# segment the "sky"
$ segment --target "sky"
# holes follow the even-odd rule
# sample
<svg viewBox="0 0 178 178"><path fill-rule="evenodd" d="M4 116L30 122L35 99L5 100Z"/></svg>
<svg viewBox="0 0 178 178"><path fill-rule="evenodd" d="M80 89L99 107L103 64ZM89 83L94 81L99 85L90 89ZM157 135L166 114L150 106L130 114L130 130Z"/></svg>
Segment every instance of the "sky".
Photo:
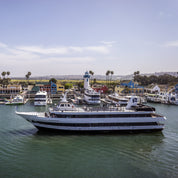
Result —
<svg viewBox="0 0 178 178"><path fill-rule="evenodd" d="M0 74L4 71L10 71L12 77L24 77L29 70L33 76L60 75L81 75L87 70L91 70L96 74L105 75L107 70L113 70L115 75L123 75L132 74L136 71L140 71L140 73L169 72L178 72L178 0L82 0L0 0Z"/></svg>

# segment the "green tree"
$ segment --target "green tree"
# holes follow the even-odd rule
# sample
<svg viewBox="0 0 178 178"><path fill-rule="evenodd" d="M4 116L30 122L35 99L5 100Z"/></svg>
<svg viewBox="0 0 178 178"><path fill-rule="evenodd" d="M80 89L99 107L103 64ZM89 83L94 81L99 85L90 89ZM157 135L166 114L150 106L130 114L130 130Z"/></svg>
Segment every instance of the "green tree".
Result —
<svg viewBox="0 0 178 178"><path fill-rule="evenodd" d="M6 72L4 70L1 74L4 79L6 75Z"/></svg>
<svg viewBox="0 0 178 178"><path fill-rule="evenodd" d="M56 84L57 83L57 79L53 78L52 77L49 81L50 84L52 82Z"/></svg>
<svg viewBox="0 0 178 178"><path fill-rule="evenodd" d="M78 89L79 90L80 90L84 88L84 82L79 82L77 83Z"/></svg>
<svg viewBox="0 0 178 178"><path fill-rule="evenodd" d="M64 87L66 88L64 89L70 89L74 86L70 83L65 83Z"/></svg>
<svg viewBox="0 0 178 178"><path fill-rule="evenodd" d="M8 77L10 74L10 72L8 71L6 73Z"/></svg>
<svg viewBox="0 0 178 178"><path fill-rule="evenodd" d="M31 72L28 72L25 76L28 81L31 75Z"/></svg>

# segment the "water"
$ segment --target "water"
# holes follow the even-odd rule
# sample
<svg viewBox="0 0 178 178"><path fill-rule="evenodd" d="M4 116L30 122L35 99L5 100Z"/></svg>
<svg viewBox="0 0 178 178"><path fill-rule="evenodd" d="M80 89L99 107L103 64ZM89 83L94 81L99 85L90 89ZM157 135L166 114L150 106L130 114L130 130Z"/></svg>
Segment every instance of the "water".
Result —
<svg viewBox="0 0 178 178"><path fill-rule="evenodd" d="M165 128L162 132L150 133L128 134L90 135L60 134L52 134L44 132L40 132L29 123L15 114L15 106L10 106L0 105L0 177L63 177L61 178L70 177L78 178L82 177L105 178L112 177L112 178L125 177L129 178L134 177L146 177L151 178L155 177L170 178L178 177L178 106L172 106L155 104L154 107L156 107L158 113L161 113L167 117ZM35 108L32 104L28 103L26 105L17 107L19 111L44 111L46 107L39 107Z"/></svg>

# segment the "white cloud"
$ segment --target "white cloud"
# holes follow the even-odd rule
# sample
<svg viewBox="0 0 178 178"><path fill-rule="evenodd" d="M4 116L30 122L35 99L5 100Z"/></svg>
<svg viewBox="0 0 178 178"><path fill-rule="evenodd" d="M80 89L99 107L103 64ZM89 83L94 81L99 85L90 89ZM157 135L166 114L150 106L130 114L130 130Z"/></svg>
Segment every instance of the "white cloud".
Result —
<svg viewBox="0 0 178 178"><path fill-rule="evenodd" d="M66 73L71 73L74 71L78 72L79 68L78 67L82 68L86 68L87 66L91 66L91 64L97 64L98 59L103 59L106 55L110 53L111 47L107 45L80 46L58 46L54 47L38 46L23 45L19 46L9 46L3 43L0 43L0 64L1 62L0 70L10 70L13 75L24 75L25 71L31 70L34 75L43 75L51 73L56 74L63 72Z"/></svg>
<svg viewBox="0 0 178 178"><path fill-rule="evenodd" d="M70 49L69 50L73 51L74 52L79 52L79 53L83 52L83 48L81 47L76 46L72 46L68 48Z"/></svg>
<svg viewBox="0 0 178 178"><path fill-rule="evenodd" d="M86 61L91 60L91 56L102 55L108 54L110 51L110 47L106 46L107 45L83 46L73 46L57 47L53 47L33 46L18 46L10 47L5 44L1 43L0 42L0 47L2 47L1 51L0 52L0 60L4 59L3 60L3 63L5 59L10 60L24 60L33 59L37 60L42 59L48 59L48 58L52 59L57 58L58 60L61 59L65 59L64 62L67 61L69 60L67 59L71 59L74 61L84 60L85 59ZM90 56L90 58L87 57Z"/></svg>
<svg viewBox="0 0 178 178"><path fill-rule="evenodd" d="M101 43L108 46L108 47L112 47L114 43L115 45L116 41L101 41Z"/></svg>
<svg viewBox="0 0 178 178"><path fill-rule="evenodd" d="M84 51L96 52L99 53L104 54L108 54L109 52L109 50L107 46L87 46L89 47L84 47Z"/></svg>
<svg viewBox="0 0 178 178"><path fill-rule="evenodd" d="M6 48L8 46L5 44L0 42L0 48Z"/></svg>
<svg viewBox="0 0 178 178"><path fill-rule="evenodd" d="M109 49L108 45L106 46L102 45L104 46L99 45L101 46L85 46L81 47L79 46L75 46L57 47L50 47L50 48L39 46L18 46L14 49L19 50L26 52L35 53L37 53L43 55L71 55L75 53L75 54L77 53L81 54L82 53L84 54L88 52L92 52L100 54L105 54L109 53Z"/></svg>
<svg viewBox="0 0 178 178"><path fill-rule="evenodd" d="M167 47L178 47L178 40L174 40L176 41L170 41L165 43L164 46Z"/></svg>
<svg viewBox="0 0 178 178"><path fill-rule="evenodd" d="M53 54L66 54L68 53L68 49L65 47L59 47L49 48L38 46L20 46L16 47L17 50L21 50L26 52L37 53L46 55Z"/></svg>

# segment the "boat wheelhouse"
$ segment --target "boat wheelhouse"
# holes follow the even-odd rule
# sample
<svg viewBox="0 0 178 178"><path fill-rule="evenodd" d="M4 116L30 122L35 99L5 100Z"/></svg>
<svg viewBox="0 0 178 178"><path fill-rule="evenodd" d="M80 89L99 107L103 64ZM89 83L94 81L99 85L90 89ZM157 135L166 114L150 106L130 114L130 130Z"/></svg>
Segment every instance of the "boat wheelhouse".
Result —
<svg viewBox="0 0 178 178"><path fill-rule="evenodd" d="M49 98L48 97L47 92L45 91L38 91L35 96L34 101L34 105L37 106L44 106L48 104L52 104L52 100Z"/></svg>

